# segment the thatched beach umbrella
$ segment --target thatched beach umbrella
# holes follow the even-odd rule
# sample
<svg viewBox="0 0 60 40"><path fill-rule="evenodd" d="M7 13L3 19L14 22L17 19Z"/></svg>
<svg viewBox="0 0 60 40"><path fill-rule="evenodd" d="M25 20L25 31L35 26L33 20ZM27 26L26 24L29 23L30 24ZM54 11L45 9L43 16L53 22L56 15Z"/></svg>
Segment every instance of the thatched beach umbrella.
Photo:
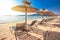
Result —
<svg viewBox="0 0 60 40"><path fill-rule="evenodd" d="M43 8L40 12L39 10L39 14L46 15L46 14L50 16L58 16L52 12L50 12L44 9Z"/></svg>
<svg viewBox="0 0 60 40"><path fill-rule="evenodd" d="M23 5L19 5L17 6L12 7L12 10L20 12L28 12L26 13L31 12L35 12L39 10L30 6L28 7Z"/></svg>
<svg viewBox="0 0 60 40"><path fill-rule="evenodd" d="M44 12L40 11L39 13L43 15L47 15L46 14L50 16L57 16L57 15L51 12Z"/></svg>
<svg viewBox="0 0 60 40"><path fill-rule="evenodd" d="M12 7L12 10L20 12L25 12L25 24L27 24L27 13L30 12L34 12L38 11L38 9L31 7L30 4L32 2L28 2L25 0L23 0L24 5L20 5Z"/></svg>

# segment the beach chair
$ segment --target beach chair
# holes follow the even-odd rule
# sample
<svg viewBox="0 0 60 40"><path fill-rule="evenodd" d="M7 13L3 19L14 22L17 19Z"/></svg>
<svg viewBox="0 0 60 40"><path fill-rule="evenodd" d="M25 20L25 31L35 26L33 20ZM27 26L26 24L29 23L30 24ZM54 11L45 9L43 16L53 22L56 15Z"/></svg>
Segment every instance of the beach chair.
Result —
<svg viewBox="0 0 60 40"><path fill-rule="evenodd" d="M17 25L15 26L10 27L10 29L11 33L15 36L16 40L18 40L19 39L16 34L16 30L17 31L21 29L22 31L22 27L26 24L24 23L17 23L19 24L15 24Z"/></svg>
<svg viewBox="0 0 60 40"><path fill-rule="evenodd" d="M39 22L38 23L39 25L44 23L46 20L47 19L43 19Z"/></svg>
<svg viewBox="0 0 60 40"><path fill-rule="evenodd" d="M10 27L10 29L11 33L15 36L16 40L18 40L19 39L16 34L16 31L20 30L24 32L26 30L24 29L25 23L17 23L19 24L15 24L17 25L15 26ZM32 25L33 26L36 22L38 20L33 20L35 21L31 21L33 22L27 26L29 27L30 29Z"/></svg>
<svg viewBox="0 0 60 40"><path fill-rule="evenodd" d="M23 31L25 28L25 23L21 23L19 24L20 23L16 24L16 30L17 30L21 29L21 31L23 27L24 28ZM36 22L37 24L37 20L34 20L30 23L32 24L27 24L28 29L29 28L33 26L33 24L34 26Z"/></svg>
<svg viewBox="0 0 60 40"><path fill-rule="evenodd" d="M10 27L10 29L12 32L10 33L14 33L14 31L21 30L23 31L25 28L25 23L17 23L16 26ZM37 21L38 20L34 20L34 22L33 20L31 24L27 24L28 27L30 27L34 25ZM23 29L22 30L22 28L23 28Z"/></svg>
<svg viewBox="0 0 60 40"><path fill-rule="evenodd" d="M23 30L24 29L21 29L25 27L25 23L17 23L16 25L16 29L14 30L21 30L19 29Z"/></svg>
<svg viewBox="0 0 60 40"><path fill-rule="evenodd" d="M49 18L48 17L47 22L49 22L53 20L55 19L53 18Z"/></svg>
<svg viewBox="0 0 60 40"><path fill-rule="evenodd" d="M48 22L49 20L50 19L45 19L45 22Z"/></svg>
<svg viewBox="0 0 60 40"><path fill-rule="evenodd" d="M14 26L10 27L11 33L14 34L14 31L21 30L23 31L25 29L25 23L17 23L16 26ZM29 27L33 26L37 21L38 20L34 20L34 21L31 22L33 23L26 25ZM24 29L22 29L23 27Z"/></svg>
<svg viewBox="0 0 60 40"><path fill-rule="evenodd" d="M33 26L36 22L37 24L37 20L33 20L35 21L32 21L31 25L30 23L29 26Z"/></svg>
<svg viewBox="0 0 60 40"><path fill-rule="evenodd" d="M21 28L25 26L25 23L17 23L16 26L14 26L10 27L11 33L15 34L14 33L14 31L20 30Z"/></svg>
<svg viewBox="0 0 60 40"><path fill-rule="evenodd" d="M13 34L15 36L16 40L17 40L17 37L15 31L16 27L14 26L10 27L10 29L11 34Z"/></svg>

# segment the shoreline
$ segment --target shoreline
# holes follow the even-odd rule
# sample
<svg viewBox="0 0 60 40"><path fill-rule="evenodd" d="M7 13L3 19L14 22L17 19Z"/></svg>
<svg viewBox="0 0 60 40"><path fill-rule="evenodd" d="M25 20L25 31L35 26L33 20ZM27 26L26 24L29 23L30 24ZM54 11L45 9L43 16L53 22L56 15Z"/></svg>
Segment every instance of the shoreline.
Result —
<svg viewBox="0 0 60 40"><path fill-rule="evenodd" d="M14 21L10 21L4 22L5 21L0 22L0 24L11 23L23 22L24 22L25 18L24 20L16 21L18 20ZM40 19L41 19L45 18L44 16L43 18L39 18L33 19L27 19L27 21L35 20ZM47 17L46 18L50 18L51 17Z"/></svg>
<svg viewBox="0 0 60 40"><path fill-rule="evenodd" d="M4 24L15 23L24 23L26 21L17 21L13 22L6 22L0 23L0 24ZM31 22L35 20L42 20L44 18L40 18L42 19L39 19L27 20L27 23L29 23L29 20Z"/></svg>
<svg viewBox="0 0 60 40"><path fill-rule="evenodd" d="M26 21L18 21L16 22L10 22L0 23L0 25L2 25L6 24L6 25L10 24L14 25L12 24L23 23ZM27 22L28 24L35 20L43 20L41 19L35 19L33 20L27 20Z"/></svg>

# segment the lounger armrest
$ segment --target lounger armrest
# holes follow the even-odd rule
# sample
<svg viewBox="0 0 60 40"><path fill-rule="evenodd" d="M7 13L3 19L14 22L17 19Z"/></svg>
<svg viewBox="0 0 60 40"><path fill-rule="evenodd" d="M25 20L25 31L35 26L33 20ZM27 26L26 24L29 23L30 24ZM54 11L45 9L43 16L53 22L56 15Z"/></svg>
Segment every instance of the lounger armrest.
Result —
<svg viewBox="0 0 60 40"><path fill-rule="evenodd" d="M10 30L13 35L15 32L16 26L12 26L14 27L10 27Z"/></svg>

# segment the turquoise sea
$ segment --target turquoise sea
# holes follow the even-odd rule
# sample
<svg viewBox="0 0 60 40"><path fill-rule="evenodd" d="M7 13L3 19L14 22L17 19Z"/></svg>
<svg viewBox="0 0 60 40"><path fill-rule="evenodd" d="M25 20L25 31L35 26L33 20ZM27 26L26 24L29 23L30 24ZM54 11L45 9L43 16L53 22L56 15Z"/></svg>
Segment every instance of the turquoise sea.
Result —
<svg viewBox="0 0 60 40"><path fill-rule="evenodd" d="M11 22L15 22L24 21L25 20L25 16L23 15L16 15L10 16L12 15L9 15L5 16L0 16L0 23ZM42 16L40 15L28 15L27 18L28 20L39 19L40 18L41 20ZM42 17L45 18L47 18L47 16Z"/></svg>

